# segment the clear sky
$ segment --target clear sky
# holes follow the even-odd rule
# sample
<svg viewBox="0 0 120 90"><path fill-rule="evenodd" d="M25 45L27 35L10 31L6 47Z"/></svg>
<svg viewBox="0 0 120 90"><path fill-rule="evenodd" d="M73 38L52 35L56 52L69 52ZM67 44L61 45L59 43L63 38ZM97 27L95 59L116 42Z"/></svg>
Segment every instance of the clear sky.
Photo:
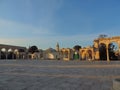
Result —
<svg viewBox="0 0 120 90"><path fill-rule="evenodd" d="M17 45L28 47L34 45L38 46L38 48L45 49L51 47L55 48L56 43L59 42L61 48L63 47L67 47L71 48L75 45L77 44L82 46L82 47L91 45L93 44L93 40L99 36L101 34L105 34L109 36L120 36L120 0L0 0L0 44L4 44Z"/></svg>

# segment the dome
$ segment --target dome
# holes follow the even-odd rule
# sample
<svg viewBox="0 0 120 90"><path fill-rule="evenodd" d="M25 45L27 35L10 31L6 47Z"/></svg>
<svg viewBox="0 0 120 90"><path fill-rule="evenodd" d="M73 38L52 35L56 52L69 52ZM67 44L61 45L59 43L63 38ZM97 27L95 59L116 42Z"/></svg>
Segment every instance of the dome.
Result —
<svg viewBox="0 0 120 90"><path fill-rule="evenodd" d="M56 50L52 48L49 48L44 51L48 52L56 52Z"/></svg>

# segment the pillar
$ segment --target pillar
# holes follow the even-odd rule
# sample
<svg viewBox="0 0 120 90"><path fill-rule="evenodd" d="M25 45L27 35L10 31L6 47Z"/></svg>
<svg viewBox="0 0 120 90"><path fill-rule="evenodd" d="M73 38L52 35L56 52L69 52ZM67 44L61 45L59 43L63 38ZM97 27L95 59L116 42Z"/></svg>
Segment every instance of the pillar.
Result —
<svg viewBox="0 0 120 90"><path fill-rule="evenodd" d="M0 50L0 60L1 58L1 48Z"/></svg>
<svg viewBox="0 0 120 90"><path fill-rule="evenodd" d="M106 49L107 57L107 61L110 61L109 56L108 45L107 43L106 45Z"/></svg>
<svg viewBox="0 0 120 90"><path fill-rule="evenodd" d="M8 56L8 52L6 52L6 60Z"/></svg>
<svg viewBox="0 0 120 90"><path fill-rule="evenodd" d="M14 57L14 53L12 53L12 59L16 59Z"/></svg>
<svg viewBox="0 0 120 90"><path fill-rule="evenodd" d="M70 60L70 51L68 49L68 60Z"/></svg>
<svg viewBox="0 0 120 90"><path fill-rule="evenodd" d="M120 41L116 42L118 43L118 54L119 52L118 60L120 60Z"/></svg>
<svg viewBox="0 0 120 90"><path fill-rule="evenodd" d="M92 59L93 61L95 59L94 55L95 57L94 53L94 50L92 50Z"/></svg>

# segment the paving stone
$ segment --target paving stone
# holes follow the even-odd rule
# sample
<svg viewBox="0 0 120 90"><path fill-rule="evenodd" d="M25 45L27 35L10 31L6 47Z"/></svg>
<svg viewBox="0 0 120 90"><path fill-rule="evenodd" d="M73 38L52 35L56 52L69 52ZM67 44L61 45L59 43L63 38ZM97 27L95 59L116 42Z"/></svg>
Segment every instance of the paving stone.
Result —
<svg viewBox="0 0 120 90"><path fill-rule="evenodd" d="M112 87L112 83L113 77L110 76L114 76L114 78L120 75L120 67L115 68L114 66L116 65L120 65L120 62L109 62L111 63L103 62L90 62L82 61L84 62L78 61L67 61L69 62L62 61L58 61L40 60L36 60L32 61L28 60L1 60L0 63L0 90L110 90ZM108 65L112 66L108 68L109 67L102 67L102 65ZM100 68L96 68L97 65L101 66ZM85 66L89 66L89 68L87 67ZM84 66L82 67L79 66Z"/></svg>

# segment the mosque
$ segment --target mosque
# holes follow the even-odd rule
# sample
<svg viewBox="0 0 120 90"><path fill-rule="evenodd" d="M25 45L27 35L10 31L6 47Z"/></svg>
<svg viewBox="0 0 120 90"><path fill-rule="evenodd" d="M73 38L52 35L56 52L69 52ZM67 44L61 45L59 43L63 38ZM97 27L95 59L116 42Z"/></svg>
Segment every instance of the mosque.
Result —
<svg viewBox="0 0 120 90"><path fill-rule="evenodd" d="M0 55L0 59L27 59L36 60L34 59L41 60L68 60L66 61L71 60L91 60L89 61L94 60L98 60L96 61L103 60L109 61L112 60L120 60L120 36L117 36L113 37L108 37L98 38L93 41L93 45L91 46L80 48L78 51L73 48L60 48L59 43L56 44L56 48L55 49L51 48L49 48L45 50L40 49L36 52L32 53L28 52L28 49L25 47L9 45L0 44L0 51L1 49Z"/></svg>

